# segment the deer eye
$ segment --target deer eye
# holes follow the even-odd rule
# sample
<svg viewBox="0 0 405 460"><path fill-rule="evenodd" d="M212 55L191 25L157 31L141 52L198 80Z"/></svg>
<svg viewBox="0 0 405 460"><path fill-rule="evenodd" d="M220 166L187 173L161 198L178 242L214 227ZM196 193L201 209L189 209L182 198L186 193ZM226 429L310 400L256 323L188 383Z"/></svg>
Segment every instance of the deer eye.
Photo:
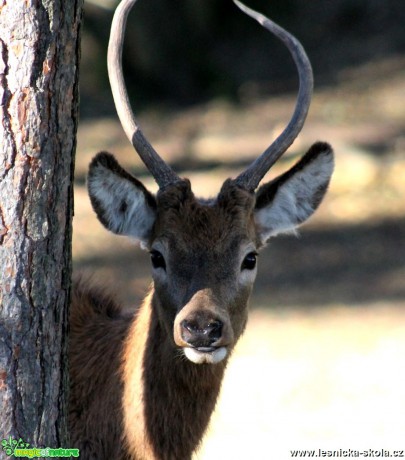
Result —
<svg viewBox="0 0 405 460"><path fill-rule="evenodd" d="M166 269L166 265L165 260L163 256L160 252L156 250L151 250L150 253L151 261L153 268L158 269L156 268L161 268Z"/></svg>
<svg viewBox="0 0 405 460"><path fill-rule="evenodd" d="M252 270L255 268L257 260L257 254L256 252L252 252L248 254L247 254L241 265L241 270Z"/></svg>

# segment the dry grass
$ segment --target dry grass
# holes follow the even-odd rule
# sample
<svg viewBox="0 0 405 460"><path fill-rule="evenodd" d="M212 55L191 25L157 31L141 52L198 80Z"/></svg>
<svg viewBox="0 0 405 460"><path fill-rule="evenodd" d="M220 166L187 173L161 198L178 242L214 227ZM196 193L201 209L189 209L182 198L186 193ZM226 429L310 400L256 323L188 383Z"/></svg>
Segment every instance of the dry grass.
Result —
<svg viewBox="0 0 405 460"><path fill-rule="evenodd" d="M405 413L405 139L405 79L403 62L388 61L343 75L339 87L317 91L306 127L290 152L297 155L314 140L327 139L336 149L336 171L327 199L311 223L305 227L299 240L287 237L276 240L263 252L248 328L230 364L219 404L206 439L196 459L288 459L290 449L371 448L404 449ZM294 99L287 97L253 102L248 107L236 108L220 101L177 113L148 113L142 115L142 123L156 148L171 161L187 167L181 174L190 176L197 194L215 194L224 178L239 171L243 162L260 153L288 117ZM126 166L142 174L142 167L113 119L82 123L78 148L74 253L76 267L93 271L116 286L128 304L133 304L141 298L150 281L148 257L130 243L108 234L99 225L91 211L83 184L83 179L88 162L96 150L111 149ZM291 157L275 169L285 168ZM143 181L153 188L150 178Z"/></svg>

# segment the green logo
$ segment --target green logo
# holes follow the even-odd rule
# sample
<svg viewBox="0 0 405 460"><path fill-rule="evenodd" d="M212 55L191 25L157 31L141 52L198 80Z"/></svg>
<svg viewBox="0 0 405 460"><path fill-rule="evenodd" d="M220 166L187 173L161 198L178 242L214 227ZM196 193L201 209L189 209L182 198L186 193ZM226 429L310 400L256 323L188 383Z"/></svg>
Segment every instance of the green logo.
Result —
<svg viewBox="0 0 405 460"><path fill-rule="evenodd" d="M26 448L30 445L29 444L24 442L21 438L18 441L14 439L10 436L8 440L7 439L3 439L1 443L3 449L8 456L10 456L14 454L14 450L18 448Z"/></svg>
<svg viewBox="0 0 405 460"><path fill-rule="evenodd" d="M9 439L2 439L1 444L2 448L8 456L13 456L19 458L62 458L79 457L80 454L79 449L69 448L59 448L53 449L48 447L44 448L37 448L33 447L29 448L30 444L23 441L21 438L17 440L10 436Z"/></svg>

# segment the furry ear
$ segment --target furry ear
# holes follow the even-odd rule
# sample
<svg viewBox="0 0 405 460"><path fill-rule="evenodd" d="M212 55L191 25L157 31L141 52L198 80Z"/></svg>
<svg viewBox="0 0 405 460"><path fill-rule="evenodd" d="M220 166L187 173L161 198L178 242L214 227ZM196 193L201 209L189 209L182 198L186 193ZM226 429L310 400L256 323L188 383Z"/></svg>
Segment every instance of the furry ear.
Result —
<svg viewBox="0 0 405 460"><path fill-rule="evenodd" d="M321 202L327 190L334 167L333 149L327 144L319 142L313 145L301 160L287 172L259 188L256 194L255 218L260 240L264 245L270 237L280 233L293 231L313 214Z"/></svg>
<svg viewBox="0 0 405 460"><path fill-rule="evenodd" d="M129 236L139 240L144 246L148 242L156 216L156 201L154 196L145 188L143 184L123 169L112 155L101 151L90 163L87 183L91 203L101 223L109 230L116 234Z"/></svg>

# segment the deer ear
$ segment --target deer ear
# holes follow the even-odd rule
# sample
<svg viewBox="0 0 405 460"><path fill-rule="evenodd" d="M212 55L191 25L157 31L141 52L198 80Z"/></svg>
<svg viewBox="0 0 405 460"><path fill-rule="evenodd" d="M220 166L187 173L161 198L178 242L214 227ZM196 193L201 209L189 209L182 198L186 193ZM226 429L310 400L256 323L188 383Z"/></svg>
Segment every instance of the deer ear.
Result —
<svg viewBox="0 0 405 460"><path fill-rule="evenodd" d="M285 173L259 188L256 194L255 219L258 229L259 237L263 245L272 236L282 233L292 232L312 215L321 202L327 190L334 167L333 150L328 144L319 142L313 145L305 155L298 163Z"/></svg>
<svg viewBox="0 0 405 460"><path fill-rule="evenodd" d="M87 183L91 203L101 223L109 230L116 234L130 236L140 241L143 245L147 244L156 218L156 201L154 196L145 188L143 184L123 169L112 155L101 151L90 163Z"/></svg>

